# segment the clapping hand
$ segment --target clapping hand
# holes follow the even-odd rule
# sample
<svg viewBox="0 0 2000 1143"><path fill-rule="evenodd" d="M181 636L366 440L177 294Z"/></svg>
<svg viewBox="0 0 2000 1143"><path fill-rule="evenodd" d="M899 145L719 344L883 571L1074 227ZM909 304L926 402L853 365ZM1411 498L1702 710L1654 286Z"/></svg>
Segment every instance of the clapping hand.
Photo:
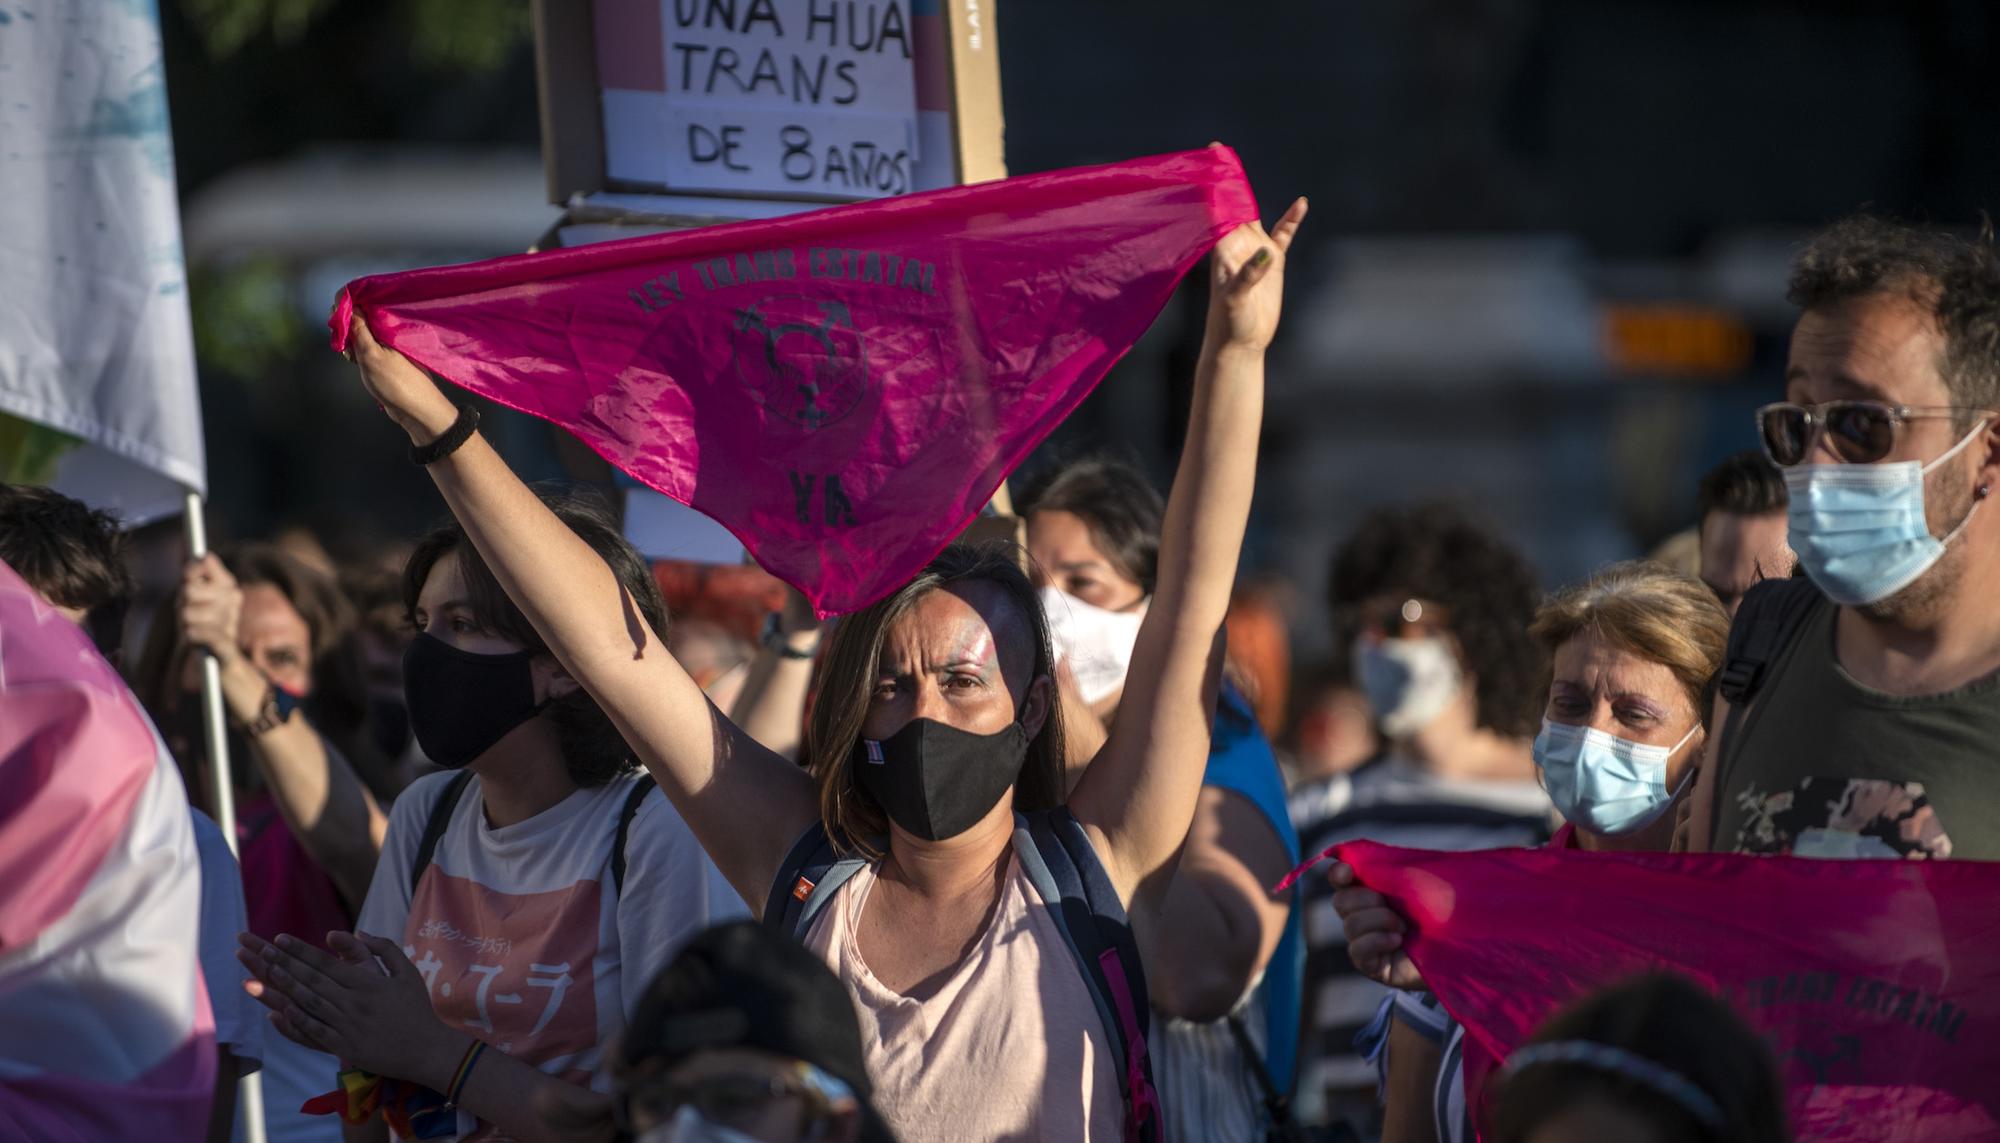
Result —
<svg viewBox="0 0 2000 1143"><path fill-rule="evenodd" d="M329 1053L370 1072L437 1087L439 1060L447 1067L460 1056L468 1038L447 1028L435 1015L422 976L395 942L365 934L329 933L329 953L291 936L279 936L274 944L247 932L239 934L238 958L254 977L244 988L270 1010L273 1025L288 1038L307 1047Z"/></svg>

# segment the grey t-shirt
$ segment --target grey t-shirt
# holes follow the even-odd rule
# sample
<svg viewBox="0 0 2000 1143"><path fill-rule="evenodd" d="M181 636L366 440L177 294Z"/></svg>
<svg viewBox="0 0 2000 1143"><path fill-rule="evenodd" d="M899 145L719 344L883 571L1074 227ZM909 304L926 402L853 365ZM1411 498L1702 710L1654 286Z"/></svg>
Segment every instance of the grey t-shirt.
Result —
<svg viewBox="0 0 2000 1143"><path fill-rule="evenodd" d="M1722 745L1713 848L1724 851L1837 858L1871 857L2000 859L2000 673L1937 695L1895 696L1863 686L1838 665L1835 652L1836 606L1820 596L1800 620L1797 634L1771 659L1766 680L1741 716L1741 724ZM1747 599L1739 624L1751 614L1752 601Z"/></svg>

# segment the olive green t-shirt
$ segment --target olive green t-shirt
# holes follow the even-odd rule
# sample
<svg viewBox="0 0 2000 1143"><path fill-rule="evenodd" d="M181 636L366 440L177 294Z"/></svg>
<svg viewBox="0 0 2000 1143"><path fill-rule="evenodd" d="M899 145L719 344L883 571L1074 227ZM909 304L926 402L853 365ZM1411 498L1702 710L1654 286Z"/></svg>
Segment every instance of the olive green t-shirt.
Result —
<svg viewBox="0 0 2000 1143"><path fill-rule="evenodd" d="M1766 680L1721 748L1713 849L1720 851L1807 856L2000 859L2000 673L1949 692L1922 696L1893 696L1863 686L1838 665L1835 652L1836 606L1821 596L1804 616L1795 635L1770 663Z"/></svg>

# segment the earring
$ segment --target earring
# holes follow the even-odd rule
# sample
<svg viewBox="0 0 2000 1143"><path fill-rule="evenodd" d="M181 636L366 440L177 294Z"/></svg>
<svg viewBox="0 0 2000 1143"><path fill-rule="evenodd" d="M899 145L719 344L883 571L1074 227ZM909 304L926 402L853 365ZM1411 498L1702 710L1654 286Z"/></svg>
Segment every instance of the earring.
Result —
<svg viewBox="0 0 2000 1143"><path fill-rule="evenodd" d="M1990 490L1988 484L1981 484L1976 488L1975 497L1978 500L1983 500L1988 497Z"/></svg>

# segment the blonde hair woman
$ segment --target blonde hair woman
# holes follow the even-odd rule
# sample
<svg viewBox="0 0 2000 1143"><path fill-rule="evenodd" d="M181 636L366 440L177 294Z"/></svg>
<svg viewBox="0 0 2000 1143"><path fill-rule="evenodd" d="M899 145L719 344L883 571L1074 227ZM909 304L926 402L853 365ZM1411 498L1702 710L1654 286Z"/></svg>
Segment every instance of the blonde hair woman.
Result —
<svg viewBox="0 0 2000 1143"><path fill-rule="evenodd" d="M1626 562L1606 567L1583 584L1557 593L1539 611L1530 630L1552 657L1552 669L1542 726L1533 746L1538 771L1557 809L1568 821L1549 843L1553 847L1626 852L1665 851L1672 843L1677 808L1692 789L1705 737L1712 681L1724 661L1730 618L1710 588L1688 575L1650 562ZM1408 990L1387 1000L1369 1031L1385 1098L1384 1143L1472 1139L1458 1059L1462 1032L1428 994ZM1340 889L1335 896L1355 965L1365 974L1401 989L1421 990L1425 983L1402 949L1405 922L1379 894L1357 883L1352 867L1337 862L1331 874Z"/></svg>

